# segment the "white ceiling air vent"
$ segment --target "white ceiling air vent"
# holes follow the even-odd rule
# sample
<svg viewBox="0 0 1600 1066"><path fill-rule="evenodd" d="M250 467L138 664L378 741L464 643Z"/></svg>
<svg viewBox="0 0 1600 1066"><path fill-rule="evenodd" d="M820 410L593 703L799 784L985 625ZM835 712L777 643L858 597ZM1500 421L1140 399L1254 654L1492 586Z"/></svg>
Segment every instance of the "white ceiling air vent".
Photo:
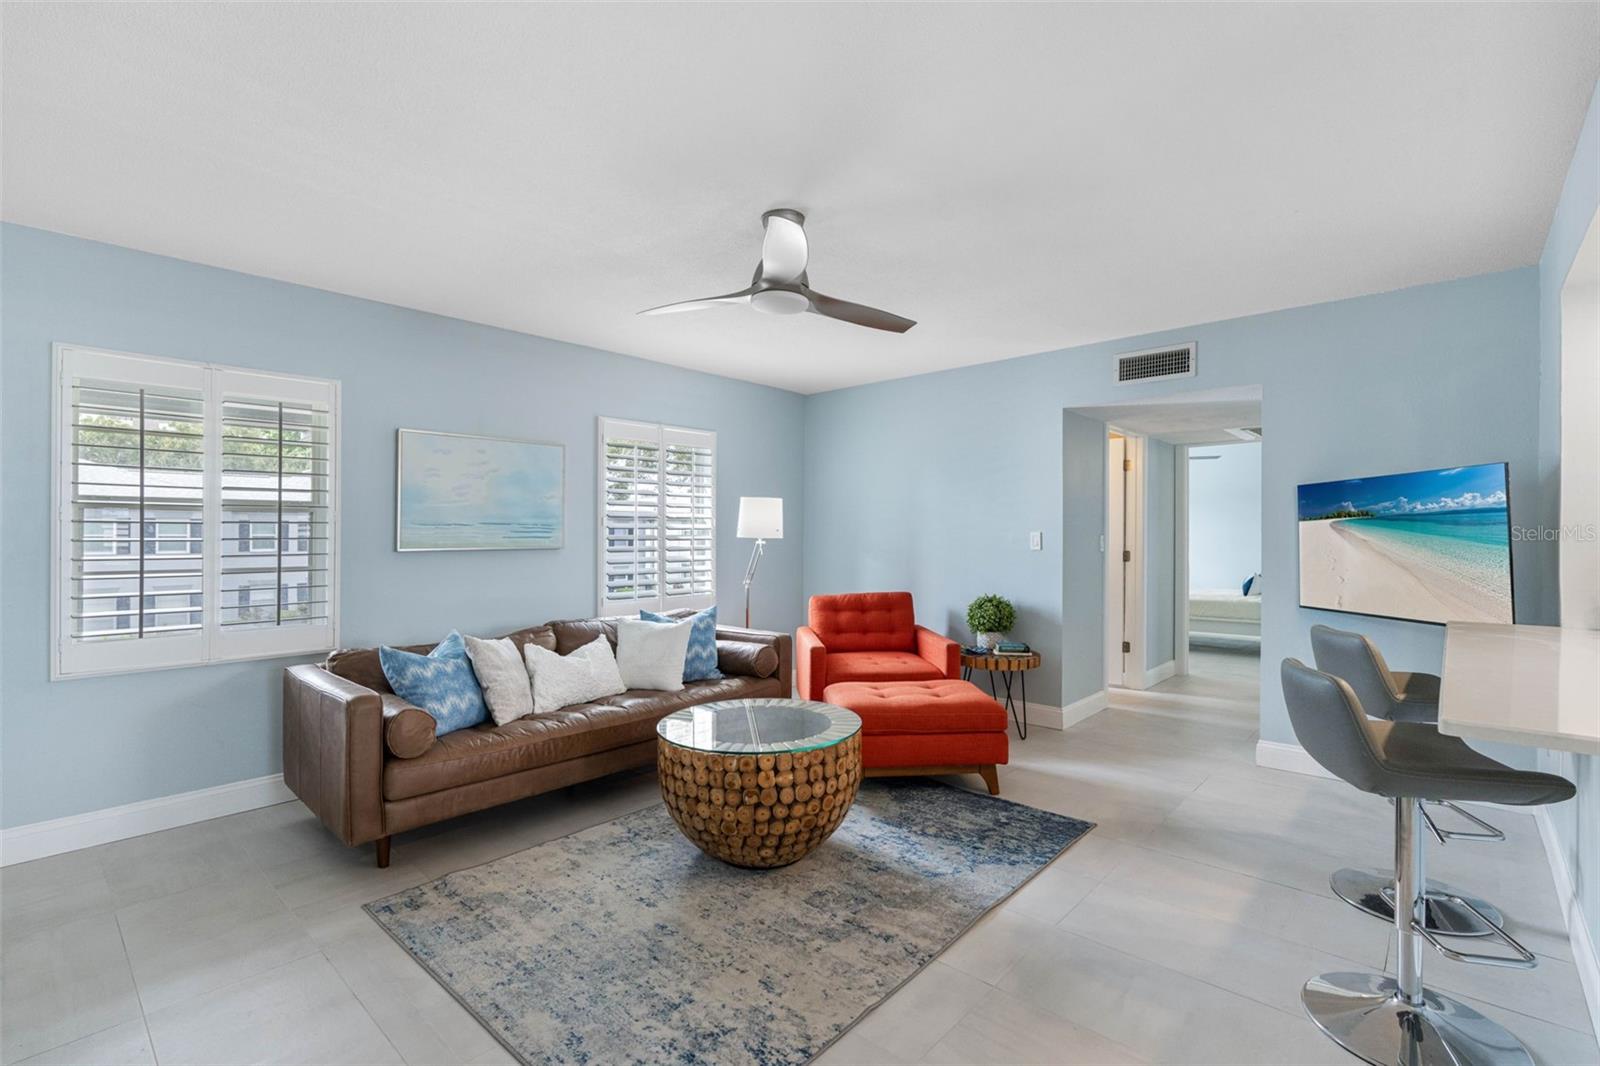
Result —
<svg viewBox="0 0 1600 1066"><path fill-rule="evenodd" d="M1116 383L1123 384L1178 377L1195 377L1196 343L1189 342L1183 344L1171 345L1118 355L1116 359Z"/></svg>

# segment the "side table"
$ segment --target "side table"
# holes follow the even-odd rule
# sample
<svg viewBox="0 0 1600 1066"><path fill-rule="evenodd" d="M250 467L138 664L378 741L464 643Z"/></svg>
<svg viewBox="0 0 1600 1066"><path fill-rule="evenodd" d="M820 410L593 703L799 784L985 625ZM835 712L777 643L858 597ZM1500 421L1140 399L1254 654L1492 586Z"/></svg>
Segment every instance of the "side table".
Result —
<svg viewBox="0 0 1600 1066"><path fill-rule="evenodd" d="M996 673L1000 676L1004 690L1004 705L1009 710L1018 729L1019 739L1027 739L1027 719L1026 672L1039 667L1043 661L1037 652L1020 655L989 654L974 655L962 651L961 658L963 680L969 680L974 670L988 670L991 697L1000 699L995 682ZM1015 680L1021 702L1020 716L1012 693Z"/></svg>

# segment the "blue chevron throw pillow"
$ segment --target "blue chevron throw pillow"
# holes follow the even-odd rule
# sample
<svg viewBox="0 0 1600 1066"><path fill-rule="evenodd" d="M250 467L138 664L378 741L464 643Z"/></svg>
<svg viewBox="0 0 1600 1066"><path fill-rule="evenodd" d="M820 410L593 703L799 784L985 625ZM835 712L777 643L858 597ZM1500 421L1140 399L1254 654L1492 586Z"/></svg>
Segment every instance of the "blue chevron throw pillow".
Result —
<svg viewBox="0 0 1600 1066"><path fill-rule="evenodd" d="M713 606L692 616L689 641L684 667L683 682L719 679L725 677L718 668L718 658L716 640L717 618L717 607ZM646 621L669 623L685 620L641 609L640 618Z"/></svg>
<svg viewBox="0 0 1600 1066"><path fill-rule="evenodd" d="M468 658L464 640L458 632L453 632L426 656L383 646L379 650L381 668L396 694L427 711L436 721L436 736L480 724L488 719L488 712L479 683Z"/></svg>

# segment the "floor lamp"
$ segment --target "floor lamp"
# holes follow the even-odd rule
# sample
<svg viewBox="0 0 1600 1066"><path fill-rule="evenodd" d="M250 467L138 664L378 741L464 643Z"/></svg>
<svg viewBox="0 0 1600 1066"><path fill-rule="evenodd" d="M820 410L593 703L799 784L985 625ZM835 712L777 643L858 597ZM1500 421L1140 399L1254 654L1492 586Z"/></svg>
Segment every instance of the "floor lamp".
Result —
<svg viewBox="0 0 1600 1066"><path fill-rule="evenodd" d="M747 629L750 625L750 590L755 578L760 559L764 552L766 539L782 539L782 499L774 497L740 497L736 537L756 540L743 582L745 594L745 613L744 624Z"/></svg>

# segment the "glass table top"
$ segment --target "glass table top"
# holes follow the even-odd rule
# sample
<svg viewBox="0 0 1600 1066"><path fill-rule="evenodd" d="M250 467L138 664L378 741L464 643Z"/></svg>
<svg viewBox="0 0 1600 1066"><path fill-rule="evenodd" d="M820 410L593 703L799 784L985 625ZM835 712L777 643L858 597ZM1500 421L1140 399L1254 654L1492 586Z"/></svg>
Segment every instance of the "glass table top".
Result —
<svg viewBox="0 0 1600 1066"><path fill-rule="evenodd" d="M825 703L788 699L740 699L686 707L659 720L656 731L661 738L680 747L722 754L778 753L806 751L832 746L860 731L860 718L852 711Z"/></svg>

